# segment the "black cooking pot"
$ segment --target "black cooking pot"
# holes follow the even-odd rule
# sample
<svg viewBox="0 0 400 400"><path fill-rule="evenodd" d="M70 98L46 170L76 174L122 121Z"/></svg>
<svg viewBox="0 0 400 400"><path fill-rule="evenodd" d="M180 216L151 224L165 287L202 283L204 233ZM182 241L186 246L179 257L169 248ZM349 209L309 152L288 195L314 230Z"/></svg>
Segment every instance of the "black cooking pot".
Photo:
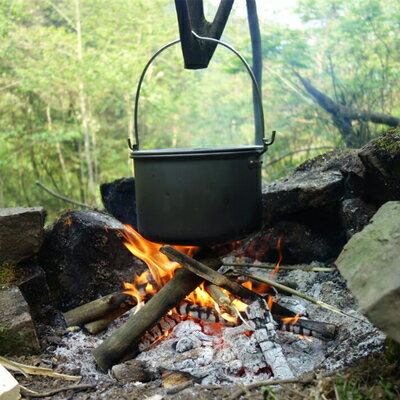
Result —
<svg viewBox="0 0 400 400"><path fill-rule="evenodd" d="M243 63L250 75L257 94L260 113L263 144L251 146L231 147L139 150L138 120L138 107L141 85L147 70L152 62L162 51L179 42L179 40L169 43L157 51L147 63L140 77L136 95L134 120L136 144L130 146L132 151L131 156L134 160L138 230L141 235L154 242L190 245L207 245L238 240L259 229L262 221L261 186L261 156L273 142L275 131L270 142L264 138L264 119L260 91L251 68L240 54L230 46L218 40L199 36L192 32L198 39L217 42L237 55Z"/></svg>

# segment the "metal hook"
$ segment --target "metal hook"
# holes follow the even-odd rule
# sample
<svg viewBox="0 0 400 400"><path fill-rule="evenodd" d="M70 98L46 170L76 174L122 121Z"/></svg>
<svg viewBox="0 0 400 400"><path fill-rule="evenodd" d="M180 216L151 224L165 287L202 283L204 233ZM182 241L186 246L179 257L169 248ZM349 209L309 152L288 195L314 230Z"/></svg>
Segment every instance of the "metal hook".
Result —
<svg viewBox="0 0 400 400"><path fill-rule="evenodd" d="M268 140L264 138L263 141L265 146L267 147L273 144L275 140L276 135L276 131L274 131L276 130L272 131L272 136L270 140L268 142Z"/></svg>

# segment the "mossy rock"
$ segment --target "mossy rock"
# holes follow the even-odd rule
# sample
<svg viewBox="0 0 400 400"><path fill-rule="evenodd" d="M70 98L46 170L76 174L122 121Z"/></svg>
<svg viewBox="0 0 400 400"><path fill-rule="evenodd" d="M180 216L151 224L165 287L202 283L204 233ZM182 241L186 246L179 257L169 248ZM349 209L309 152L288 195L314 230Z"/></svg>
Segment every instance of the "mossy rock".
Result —
<svg viewBox="0 0 400 400"><path fill-rule="evenodd" d="M388 131L375 141L378 148L386 151L392 153L400 154L400 127L397 127L392 129Z"/></svg>

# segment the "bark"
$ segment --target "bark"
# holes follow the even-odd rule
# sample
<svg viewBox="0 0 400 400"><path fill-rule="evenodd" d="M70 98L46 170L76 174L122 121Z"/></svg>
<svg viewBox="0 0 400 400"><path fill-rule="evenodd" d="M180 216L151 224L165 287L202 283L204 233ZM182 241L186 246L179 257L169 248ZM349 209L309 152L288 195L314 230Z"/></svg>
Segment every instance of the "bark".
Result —
<svg viewBox="0 0 400 400"><path fill-rule="evenodd" d="M215 43L200 41L193 36L191 32L192 30L201 36L210 37L216 39L220 39L230 13L234 0L221 0L214 19L211 23L206 20L204 13L203 0L175 0L175 4L178 20L183 56L186 69L196 69L207 68L216 48L217 44Z"/></svg>
<svg viewBox="0 0 400 400"><path fill-rule="evenodd" d="M352 121L358 121L361 125L361 131L365 122L373 122L373 123L386 125L392 127L400 126L400 119L390 114L378 112L355 109L347 106L335 103L332 99L313 86L310 81L304 78L299 73L295 73L307 91L321 107L331 115L335 124L338 128L345 142L348 147L358 147L362 144L357 136L359 136L353 129Z"/></svg>
<svg viewBox="0 0 400 400"><path fill-rule="evenodd" d="M84 324L92 321L96 321L103 318L111 312L122 309L127 310L135 305L136 301L129 295L118 292L116 292L73 309L63 314L63 315L68 326L72 326Z"/></svg>

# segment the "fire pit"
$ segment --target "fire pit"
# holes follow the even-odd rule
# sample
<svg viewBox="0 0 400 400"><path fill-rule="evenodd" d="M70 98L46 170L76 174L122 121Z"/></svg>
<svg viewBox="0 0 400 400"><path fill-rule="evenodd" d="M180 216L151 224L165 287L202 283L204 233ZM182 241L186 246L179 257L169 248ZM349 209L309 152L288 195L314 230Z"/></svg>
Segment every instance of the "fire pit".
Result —
<svg viewBox="0 0 400 400"><path fill-rule="evenodd" d="M170 310L163 300L154 302L167 286L179 266L159 251L161 245L150 242L128 227L123 232L126 247L136 256L144 260L149 269L136 277L133 283L125 283L125 293L133 297L132 304L138 304L116 322L110 324L108 331L95 337L81 331L68 334L63 340L63 347L58 347L54 354L66 368L80 368L82 375L105 383L111 380L98 371L95 361L102 363L106 360L102 351L104 343L108 343L128 326L131 332L137 327L143 328L143 320L148 317L147 325L151 327L142 334L134 333L135 339L124 337L124 341L129 343L118 361L111 358L111 365L99 364L104 370L111 368L114 379L120 377L121 370L129 370L129 364L115 365L133 356L152 380L164 375L167 370L181 377L178 386L187 387L193 385L210 386L254 383L260 381L297 378L307 372L318 370L329 371L340 369L354 360L382 348L384 336L356 311L357 305L337 270L320 263L299 266L281 267L282 253L276 265L266 265L237 268L228 266L238 261L238 252L234 250L224 256L222 271L245 275L250 272L256 276L268 278L275 275L278 282L297 286L297 290L340 309L345 315L326 310L304 299L271 290L269 286L248 280L239 285L252 293L263 293L263 296L245 300L234 299L223 308L216 302L215 288L221 291L223 300L229 299L227 290L222 291L212 284L202 284L181 302L171 288L169 292L177 303ZM142 302L151 299L160 309L158 318L148 312ZM185 254L193 254L197 250L192 247L179 247ZM185 283L186 288L198 285L199 280ZM65 313L67 321L74 315L74 311ZM132 324L141 313L144 317L136 324ZM267 302L273 311L269 314ZM82 356L77 361L76 352ZM290 316L278 315L287 312ZM180 269L181 274L189 272ZM248 260L241 258L241 263Z"/></svg>

